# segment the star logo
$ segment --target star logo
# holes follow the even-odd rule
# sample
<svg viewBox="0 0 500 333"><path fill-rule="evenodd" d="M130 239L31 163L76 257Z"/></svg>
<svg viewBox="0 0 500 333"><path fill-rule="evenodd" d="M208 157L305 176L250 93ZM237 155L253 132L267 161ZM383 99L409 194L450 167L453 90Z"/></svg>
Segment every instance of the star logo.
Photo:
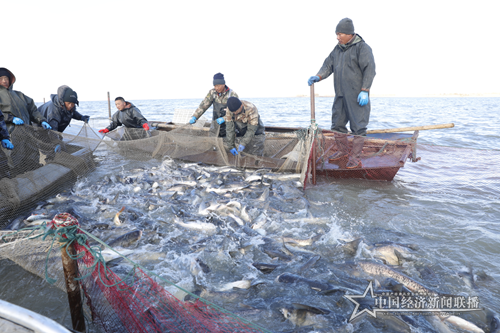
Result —
<svg viewBox="0 0 500 333"><path fill-rule="evenodd" d="M349 320L349 322L366 312L367 313L375 318L376 318L376 315L377 309L370 310L369 308L366 308L361 311L358 312L359 308L361 304L357 300L357 299L364 300L367 296L368 292L370 292L370 297L375 300L375 295L374 295L372 282L370 281L369 285L367 287L362 295L344 295L343 297L347 299L355 304L355 308Z"/></svg>

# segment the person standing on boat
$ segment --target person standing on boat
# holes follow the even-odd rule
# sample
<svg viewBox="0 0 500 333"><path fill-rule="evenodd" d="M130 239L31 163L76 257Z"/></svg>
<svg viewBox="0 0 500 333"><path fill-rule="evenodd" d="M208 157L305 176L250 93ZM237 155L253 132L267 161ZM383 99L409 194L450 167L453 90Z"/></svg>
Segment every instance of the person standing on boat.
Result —
<svg viewBox="0 0 500 333"><path fill-rule="evenodd" d="M117 97L115 100L115 104L118 110L112 117L112 121L110 125L106 128L98 131L104 134L109 132L122 125L128 128L144 128L145 131L149 131L150 129L146 119L141 112L136 106L129 102L125 101L123 97Z"/></svg>
<svg viewBox="0 0 500 333"><path fill-rule="evenodd" d="M191 124L193 124L206 112L208 108L213 105L213 116L211 129L212 133L216 131L214 121L220 125L219 132L219 137L226 137L226 126L224 116L226 112L227 102L230 97L240 97L233 90L226 86L224 76L221 72L214 75L213 82L214 88L209 91L205 98L200 104L198 108L197 108L189 122Z"/></svg>
<svg viewBox="0 0 500 333"><path fill-rule="evenodd" d="M224 140L224 146L231 154L235 156L242 152L257 156L263 156L265 139L265 127L261 120L255 105L247 101L241 101L236 97L230 97L227 101L227 111L224 117L224 121L226 124L226 137ZM235 137L238 138L236 146Z"/></svg>
<svg viewBox="0 0 500 333"><path fill-rule="evenodd" d="M46 117L48 122L55 131L63 132L73 119L79 120L88 123L90 117L81 115L76 109L76 105L79 105L77 93L67 85L63 85L58 88L57 93L50 96L51 100L44 104L38 107L38 111Z"/></svg>
<svg viewBox="0 0 500 333"><path fill-rule="evenodd" d="M308 82L309 86L334 74L334 82L335 96L332 108L332 123L331 130L336 131L335 138L339 150L328 158L335 161L349 158L346 168L353 168L362 167L360 157L363 146L370 114L369 92L375 75L375 63L371 48L360 35L355 33L352 19L344 18L337 24L336 31L338 43L330 54L325 60L323 65L317 74L309 78ZM348 147L347 130L346 125L349 121L351 131L354 136L352 150L349 155Z"/></svg>

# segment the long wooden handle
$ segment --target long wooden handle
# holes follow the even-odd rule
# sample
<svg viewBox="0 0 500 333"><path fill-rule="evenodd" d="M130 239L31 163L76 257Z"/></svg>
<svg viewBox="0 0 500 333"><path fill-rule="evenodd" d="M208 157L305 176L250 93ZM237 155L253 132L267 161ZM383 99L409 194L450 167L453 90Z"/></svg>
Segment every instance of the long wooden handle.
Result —
<svg viewBox="0 0 500 333"><path fill-rule="evenodd" d="M447 124L431 125L421 126L411 127L397 128L389 129L371 130L367 131L367 134L384 133L402 132L407 131L424 130L441 129L448 128L452 128L454 127L454 123L451 123Z"/></svg>

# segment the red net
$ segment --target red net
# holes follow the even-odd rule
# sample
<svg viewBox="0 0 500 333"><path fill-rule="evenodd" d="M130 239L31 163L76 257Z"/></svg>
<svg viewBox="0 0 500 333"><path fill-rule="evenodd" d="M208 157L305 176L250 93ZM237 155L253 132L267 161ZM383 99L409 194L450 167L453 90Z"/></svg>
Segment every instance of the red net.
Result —
<svg viewBox="0 0 500 333"><path fill-rule="evenodd" d="M85 277L80 280L86 303L90 307L93 323L106 332L261 332L265 331L251 323L204 302L200 299L193 303L180 301L156 282L140 268L134 267L133 274L125 281L100 262L95 265L95 256L84 246L76 244L75 248L79 256L83 256L78 261L80 275Z"/></svg>

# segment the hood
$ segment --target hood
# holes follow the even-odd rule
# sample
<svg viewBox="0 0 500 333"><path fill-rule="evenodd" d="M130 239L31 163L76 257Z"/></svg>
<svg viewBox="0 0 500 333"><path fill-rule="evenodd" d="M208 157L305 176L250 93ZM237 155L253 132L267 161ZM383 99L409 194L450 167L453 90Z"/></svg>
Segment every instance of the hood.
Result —
<svg viewBox="0 0 500 333"><path fill-rule="evenodd" d="M126 104L123 110L119 110L123 112L136 106L131 103L132 102L125 101Z"/></svg>
<svg viewBox="0 0 500 333"><path fill-rule="evenodd" d="M346 50L352 46L358 43L363 41L364 42L363 38L360 35L356 34L355 35L352 41L344 45L340 44L338 44L339 46L342 50Z"/></svg>
<svg viewBox="0 0 500 333"><path fill-rule="evenodd" d="M12 72L6 68L4 67L0 67L0 69L4 69L9 72L10 76L10 85L8 89L12 90L13 88L13 84L15 83L16 79L16 78Z"/></svg>
<svg viewBox="0 0 500 333"><path fill-rule="evenodd" d="M63 101L63 97L66 90L71 87L65 85L58 87L57 94L51 94L50 97L51 100L54 105L55 106L59 109L65 112L70 113L77 109L76 108L76 104L75 107L71 110L67 111Z"/></svg>
<svg viewBox="0 0 500 333"><path fill-rule="evenodd" d="M63 97L67 89L71 89L70 87L66 85L63 85L59 87L57 91L57 95L51 95L51 98L54 104L66 110L65 103L64 105ZM71 110L69 111L75 110L76 106Z"/></svg>

